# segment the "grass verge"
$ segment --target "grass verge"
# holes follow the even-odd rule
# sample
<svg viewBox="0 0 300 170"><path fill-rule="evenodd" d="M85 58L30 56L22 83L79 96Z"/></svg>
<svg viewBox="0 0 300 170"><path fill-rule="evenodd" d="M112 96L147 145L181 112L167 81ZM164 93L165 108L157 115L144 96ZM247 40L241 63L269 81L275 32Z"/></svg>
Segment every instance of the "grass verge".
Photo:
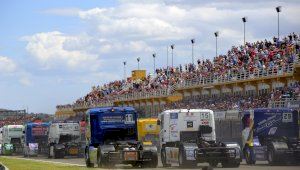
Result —
<svg viewBox="0 0 300 170"><path fill-rule="evenodd" d="M87 168L85 167L74 166L65 164L60 164L52 163L40 162L32 160L19 159L11 157L0 157L0 162L1 162L7 167L11 170L87 170Z"/></svg>

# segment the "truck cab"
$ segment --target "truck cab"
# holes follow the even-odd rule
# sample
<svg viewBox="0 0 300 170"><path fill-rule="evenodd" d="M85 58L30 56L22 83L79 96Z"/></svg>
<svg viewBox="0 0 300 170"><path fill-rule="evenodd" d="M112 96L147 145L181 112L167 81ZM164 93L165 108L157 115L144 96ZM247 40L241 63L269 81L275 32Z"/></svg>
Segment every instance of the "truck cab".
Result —
<svg viewBox="0 0 300 170"><path fill-rule="evenodd" d="M241 161L241 157L240 146L236 143L224 143L216 141L215 126L214 115L212 110L204 109L177 109L173 110L166 110L159 115L160 134L161 159L164 167L170 166L174 164L178 164L182 167L193 167L197 166L197 163L208 162L212 166L216 166L220 163L222 163L223 167L238 167Z"/></svg>
<svg viewBox="0 0 300 170"><path fill-rule="evenodd" d="M48 153L49 158L62 158L67 155L72 156L79 156L80 144L80 126L78 122L55 122L50 125L48 140L49 154Z"/></svg>
<svg viewBox="0 0 300 170"><path fill-rule="evenodd" d="M139 119L138 120L138 140L143 142L145 144L151 144L158 147L159 145L159 130L160 128L158 124L157 126L157 118L141 118Z"/></svg>
<svg viewBox="0 0 300 170"><path fill-rule="evenodd" d="M138 141L137 122L137 113L134 108L130 107L103 107L90 109L86 112L86 139L85 160L87 167L92 167L96 164L100 167L110 167L116 164L130 164L135 167L141 166L142 167L156 167L158 162L157 153L157 147L150 145L143 145L143 143Z"/></svg>
<svg viewBox="0 0 300 170"><path fill-rule="evenodd" d="M256 108L258 109L248 110L243 113L242 121L243 127L242 135L243 147L243 152L245 156L247 164L255 164L256 160L267 160L271 164L280 164L293 162L300 163L300 143L299 136L298 111L292 109L284 108L276 108L272 109L264 108Z"/></svg>
<svg viewBox="0 0 300 170"><path fill-rule="evenodd" d="M22 125L7 125L3 127L2 132L2 136L3 146L2 151L4 154L21 153L23 152L24 131L24 126Z"/></svg>
<svg viewBox="0 0 300 170"><path fill-rule="evenodd" d="M43 153L47 153L48 149L47 147L48 141L48 134L50 123L40 122L30 122L32 123L27 123L25 126L25 131L24 152L24 156L36 156L39 154Z"/></svg>

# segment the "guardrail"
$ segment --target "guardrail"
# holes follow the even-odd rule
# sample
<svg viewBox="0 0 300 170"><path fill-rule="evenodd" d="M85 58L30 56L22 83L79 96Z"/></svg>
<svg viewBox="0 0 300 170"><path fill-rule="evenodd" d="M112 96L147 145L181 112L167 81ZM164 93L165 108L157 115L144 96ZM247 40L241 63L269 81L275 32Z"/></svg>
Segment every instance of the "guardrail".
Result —
<svg viewBox="0 0 300 170"><path fill-rule="evenodd" d="M285 107L299 109L300 107L300 99L294 99L296 100L291 99L287 99L287 100L274 101L270 101L268 105L269 108L276 108Z"/></svg>
<svg viewBox="0 0 300 170"><path fill-rule="evenodd" d="M177 84L176 90L177 89L188 88L198 86L215 85L213 84L225 83L234 81L247 80L255 79L259 78L272 77L283 75L289 73L293 73L294 69L294 64L290 64L284 67L280 67L267 69L262 69L256 70L252 72L246 71L236 74L228 74L220 76L200 77L196 79L185 80L184 79L182 83Z"/></svg>
<svg viewBox="0 0 300 170"><path fill-rule="evenodd" d="M117 97L116 97L115 101L123 101L132 100L143 99L153 97L151 98L155 97L159 97L168 96L172 94L173 92L172 88L165 88L167 89L162 89L149 92L139 92L131 93L120 95Z"/></svg>

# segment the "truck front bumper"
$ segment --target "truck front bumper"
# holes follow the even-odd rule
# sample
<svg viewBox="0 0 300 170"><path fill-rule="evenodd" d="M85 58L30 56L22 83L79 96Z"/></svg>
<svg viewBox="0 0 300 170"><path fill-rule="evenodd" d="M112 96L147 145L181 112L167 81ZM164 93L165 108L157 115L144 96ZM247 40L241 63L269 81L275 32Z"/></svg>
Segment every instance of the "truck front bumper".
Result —
<svg viewBox="0 0 300 170"><path fill-rule="evenodd" d="M125 151L113 152L111 151L104 154L106 158L109 162L120 163L125 163L140 162L151 161L153 157L153 152L149 151Z"/></svg>
<svg viewBox="0 0 300 170"><path fill-rule="evenodd" d="M216 147L210 147L212 148L201 148L195 149L195 156L197 161L200 162L207 162L214 161L218 160L219 162L231 160L235 160L240 161L242 160L240 150L237 148Z"/></svg>

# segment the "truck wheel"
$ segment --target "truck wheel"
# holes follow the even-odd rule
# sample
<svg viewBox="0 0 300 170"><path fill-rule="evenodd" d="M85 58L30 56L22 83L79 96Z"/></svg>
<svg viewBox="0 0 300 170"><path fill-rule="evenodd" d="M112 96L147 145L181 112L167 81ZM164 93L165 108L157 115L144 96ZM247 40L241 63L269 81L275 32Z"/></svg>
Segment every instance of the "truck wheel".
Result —
<svg viewBox="0 0 300 170"><path fill-rule="evenodd" d="M137 162L131 164L133 168L139 168L141 164Z"/></svg>
<svg viewBox="0 0 300 170"><path fill-rule="evenodd" d="M53 159L64 158L64 153L62 151L58 151L54 149L53 155L55 155L53 157L55 158Z"/></svg>
<svg viewBox="0 0 300 170"><path fill-rule="evenodd" d="M275 159L274 155L275 157L274 153L274 149L272 148L267 151L268 159L268 163L271 165L275 165L275 161L276 163Z"/></svg>
<svg viewBox="0 0 300 170"><path fill-rule="evenodd" d="M172 164L167 164L166 152L164 148L162 148L161 151L161 159L163 167L170 167L171 165Z"/></svg>
<svg viewBox="0 0 300 170"><path fill-rule="evenodd" d="M225 168L236 168L240 166L240 162L238 162L234 160L232 161L226 161L222 162L222 167Z"/></svg>
<svg viewBox="0 0 300 170"><path fill-rule="evenodd" d="M53 158L56 159L58 158L58 154L57 151L54 150L53 153Z"/></svg>
<svg viewBox="0 0 300 170"><path fill-rule="evenodd" d="M151 162L150 168L156 168L158 165L158 156L156 152L152 152L152 158L150 162Z"/></svg>
<svg viewBox="0 0 300 170"><path fill-rule="evenodd" d="M182 147L181 149L180 147L179 152L178 158L179 166L184 168L189 167L195 167L197 166L197 162L195 161L190 161L186 160L186 155Z"/></svg>
<svg viewBox="0 0 300 170"><path fill-rule="evenodd" d="M48 158L53 158L54 148L54 146L51 146L49 147Z"/></svg>
<svg viewBox="0 0 300 170"><path fill-rule="evenodd" d="M156 168L158 164L158 158L157 153L152 152L152 156L151 161L143 162L141 165L142 168Z"/></svg>
<svg viewBox="0 0 300 170"><path fill-rule="evenodd" d="M211 160L213 161L209 161L209 165L213 167L217 167L218 163L218 161L216 160Z"/></svg>
<svg viewBox="0 0 300 170"><path fill-rule="evenodd" d="M104 154L102 153L101 152L100 148L98 148L99 150L97 157L97 164L99 168L110 168L114 166L114 165L113 163L108 161L107 159L106 161Z"/></svg>
<svg viewBox="0 0 300 170"><path fill-rule="evenodd" d="M249 165L255 164L256 162L254 158L255 157L254 152L252 147L246 147L244 151L244 155L246 160L246 163Z"/></svg>
<svg viewBox="0 0 300 170"><path fill-rule="evenodd" d="M99 151L97 155L97 166L100 168L104 167L103 166L103 161L101 157L103 157L101 155L101 151ZM99 149L99 148L98 147L98 149Z"/></svg>
<svg viewBox="0 0 300 170"><path fill-rule="evenodd" d="M85 161L86 165L88 168L93 167L94 167L94 164L90 162L90 159L88 154L89 154L86 150L85 154L84 158L85 156Z"/></svg>

